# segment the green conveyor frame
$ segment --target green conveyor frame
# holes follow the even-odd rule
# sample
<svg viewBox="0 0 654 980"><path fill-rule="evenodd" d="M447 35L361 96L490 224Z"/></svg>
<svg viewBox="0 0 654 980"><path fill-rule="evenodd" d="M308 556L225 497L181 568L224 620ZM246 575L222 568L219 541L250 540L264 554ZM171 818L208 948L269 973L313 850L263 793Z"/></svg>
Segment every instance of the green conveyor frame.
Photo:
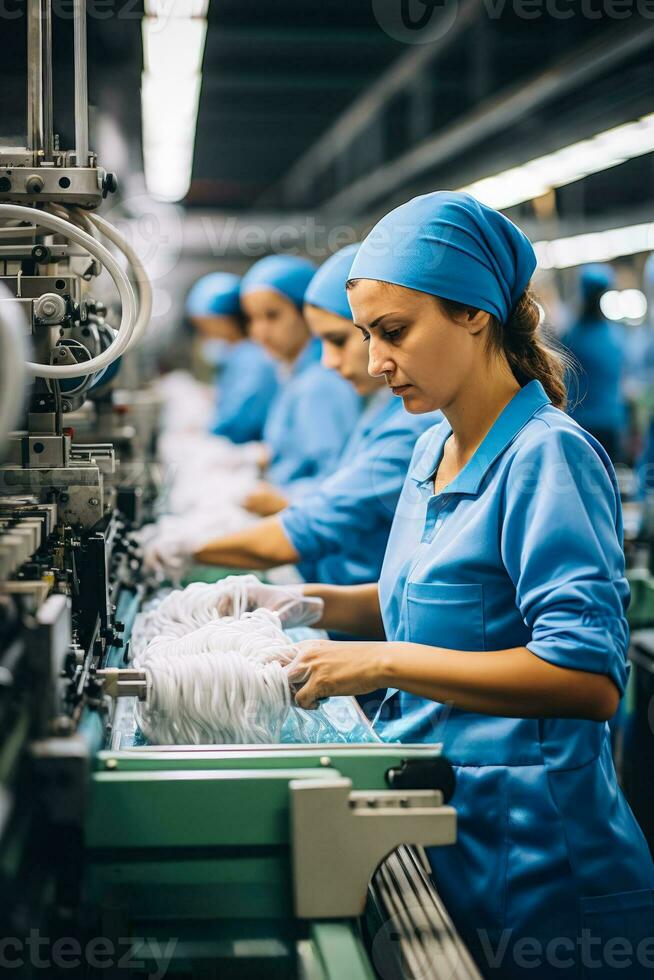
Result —
<svg viewBox="0 0 654 980"><path fill-rule="evenodd" d="M317 980L368 980L375 976L356 920L300 921L293 912L289 803L291 779L326 780L341 776L351 779L355 790L386 790L385 772L412 758L434 758L434 746L364 745L151 748L98 752L91 778L85 830L86 869L84 884L85 905L101 912L95 927L103 935L156 937L160 945L176 939L174 959L167 976L205 976L250 978L311 976ZM147 942L142 958L147 961Z"/></svg>

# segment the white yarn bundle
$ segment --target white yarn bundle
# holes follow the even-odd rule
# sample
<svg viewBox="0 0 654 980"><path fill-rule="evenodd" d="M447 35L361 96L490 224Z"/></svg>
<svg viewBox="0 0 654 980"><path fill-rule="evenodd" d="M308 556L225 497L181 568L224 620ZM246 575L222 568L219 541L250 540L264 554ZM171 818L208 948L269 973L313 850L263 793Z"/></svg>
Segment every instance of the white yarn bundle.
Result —
<svg viewBox="0 0 654 980"><path fill-rule="evenodd" d="M247 591L249 586L259 583L255 575L234 575L215 583L192 583L184 589L176 589L145 607L136 619L133 628L130 643L133 658L141 658L148 644L157 637L175 638L184 636L208 624L217 622L220 618L221 599L225 596L233 596L233 605L229 605L233 619L241 619L247 609Z"/></svg>
<svg viewBox="0 0 654 980"><path fill-rule="evenodd" d="M147 699L137 707L137 721L148 740L156 744L197 744L267 742L277 742L291 702L289 685L283 668L293 657L293 645L281 628L279 617L266 609L246 612L248 587L258 580L253 576L232 576L215 584L193 583L183 590L173 591L141 613L134 624L131 641L134 666L145 671L147 680ZM229 593L234 616L220 618L221 599Z"/></svg>
<svg viewBox="0 0 654 980"><path fill-rule="evenodd" d="M202 431L207 429L213 408L215 396L213 386L199 382L187 371L177 370L164 375L156 381L155 386L162 403L162 407L160 423L162 430L170 432L185 432Z"/></svg>
<svg viewBox="0 0 654 980"><path fill-rule="evenodd" d="M164 498L165 512L153 523L142 528L136 535L143 549L146 567L161 577L177 582L182 576L192 553L213 539L238 531L254 523L258 519L242 508L241 503L259 480L259 471L256 461L260 452L259 444L234 445L227 440L200 432L178 432L173 430L162 433L159 442L159 456L165 472L166 494Z"/></svg>
<svg viewBox="0 0 654 980"><path fill-rule="evenodd" d="M134 665L145 672L147 681L147 701L137 703L137 721L146 738L153 744L194 744L267 743L279 741L283 724L291 705L291 694L284 666L292 660L294 653L293 645L281 628L278 616L268 610L260 609L239 618L215 619L183 636L156 635L134 660ZM190 618L194 620L205 608L196 594Z"/></svg>

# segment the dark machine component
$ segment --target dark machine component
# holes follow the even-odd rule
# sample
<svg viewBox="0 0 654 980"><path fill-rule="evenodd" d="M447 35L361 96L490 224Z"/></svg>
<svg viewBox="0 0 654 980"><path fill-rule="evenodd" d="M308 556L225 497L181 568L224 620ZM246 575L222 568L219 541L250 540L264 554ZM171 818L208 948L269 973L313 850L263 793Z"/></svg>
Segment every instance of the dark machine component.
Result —
<svg viewBox="0 0 654 980"><path fill-rule="evenodd" d="M632 675L631 682L633 694L625 725L622 776L623 785L626 795L654 855L654 744L654 629L634 631L631 640L630 655Z"/></svg>
<svg viewBox="0 0 654 980"><path fill-rule="evenodd" d="M448 802L454 793L455 785L455 773L453 767L445 757L439 756L428 759L405 759L400 767L389 769L386 773L386 782L391 789L422 790L433 789L442 791L444 802Z"/></svg>
<svg viewBox="0 0 654 980"><path fill-rule="evenodd" d="M364 931L373 965L384 980L459 980L480 980L480 975L452 922L431 880L429 866L423 849L401 846L378 869L370 885L364 925Z"/></svg>

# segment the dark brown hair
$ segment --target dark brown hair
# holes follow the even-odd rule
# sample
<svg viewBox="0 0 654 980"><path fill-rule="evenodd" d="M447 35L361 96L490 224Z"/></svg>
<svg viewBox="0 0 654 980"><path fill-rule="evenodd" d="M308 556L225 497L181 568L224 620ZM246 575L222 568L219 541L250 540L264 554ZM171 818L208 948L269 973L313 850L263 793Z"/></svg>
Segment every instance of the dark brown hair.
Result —
<svg viewBox="0 0 654 980"><path fill-rule="evenodd" d="M558 408L565 409L567 398L565 378L569 366L565 354L555 346L553 341L545 336L540 323L540 310L531 291L528 287L518 301L506 323L502 324L494 315L490 317L488 336L488 349L498 353L504 353L514 376L521 386L533 380L539 380L551 401ZM438 302L452 319L459 320L466 315L474 314L478 311L469 305L438 297Z"/></svg>

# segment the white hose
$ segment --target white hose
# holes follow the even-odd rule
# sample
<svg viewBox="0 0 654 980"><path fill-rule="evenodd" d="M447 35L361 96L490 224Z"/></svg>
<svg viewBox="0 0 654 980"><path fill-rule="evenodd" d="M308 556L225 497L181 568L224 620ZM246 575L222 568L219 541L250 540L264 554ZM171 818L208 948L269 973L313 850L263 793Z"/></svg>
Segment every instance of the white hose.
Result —
<svg viewBox="0 0 654 980"><path fill-rule="evenodd" d="M71 378L93 374L107 367L126 351L133 335L137 319L136 302L132 285L127 275L108 249L89 234L70 222L48 212L38 211L38 223L50 231L64 236L84 248L105 267L113 280L119 293L122 308L120 325L114 340L105 351L85 362L72 365L45 365L29 361L25 367L34 376L53 379ZM0 221L5 218L29 221L35 221L35 212L33 208L5 203L0 204Z"/></svg>
<svg viewBox="0 0 654 980"><path fill-rule="evenodd" d="M145 332L151 317L153 300L151 283L146 270L139 256L122 235L107 221L95 213L89 213L77 208L67 209L60 205L50 204L49 209L53 213L80 226L96 239L99 233L111 241L123 254L127 260L129 268L128 273L131 281L136 287L138 298L138 315L133 334L128 346L127 351L137 345Z"/></svg>
<svg viewBox="0 0 654 980"><path fill-rule="evenodd" d="M15 426L25 398L26 375L25 362L27 354L27 343L26 339L27 325L20 310L18 303L12 302L13 298L4 287L0 287L2 293L1 300L6 293L7 300L0 302L0 451L4 448L6 437Z"/></svg>
<svg viewBox="0 0 654 980"><path fill-rule="evenodd" d="M22 225L14 227L0 228L0 239L14 239L31 238L37 234L42 234L46 230L39 226L31 225L28 227Z"/></svg>
<svg viewBox="0 0 654 980"><path fill-rule="evenodd" d="M103 218L96 214L89 214L84 216L124 254L129 264L131 271L130 277L137 287L139 302L139 310L130 347L138 344L150 322L153 298L151 282L144 266L137 253L120 233Z"/></svg>

